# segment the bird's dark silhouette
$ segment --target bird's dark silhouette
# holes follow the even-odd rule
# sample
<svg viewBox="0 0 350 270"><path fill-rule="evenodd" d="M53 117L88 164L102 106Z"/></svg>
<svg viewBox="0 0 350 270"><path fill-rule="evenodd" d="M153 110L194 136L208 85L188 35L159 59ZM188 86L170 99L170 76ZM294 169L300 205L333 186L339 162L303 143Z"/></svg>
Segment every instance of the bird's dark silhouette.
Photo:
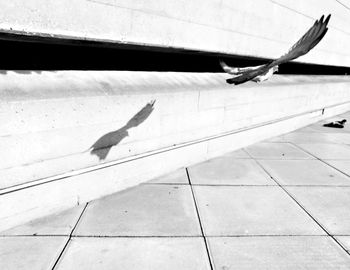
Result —
<svg viewBox="0 0 350 270"><path fill-rule="evenodd" d="M251 80L259 82L269 79L278 69L278 65L285 63L306 54L320 42L327 32L328 30L327 26L330 19L331 15L328 15L324 21L324 14L320 19L315 21L314 25L294 44L288 52L279 58L268 63L263 65L252 67L239 68L235 67L231 67L227 65L222 61L219 62L224 71L232 75L235 75L235 77L226 80L227 83L232 84L238 85Z"/></svg>
<svg viewBox="0 0 350 270"><path fill-rule="evenodd" d="M347 121L348 120L344 119L340 121L336 121L328 123L323 125L325 127L340 128L344 128L344 126Z"/></svg>
<svg viewBox="0 0 350 270"><path fill-rule="evenodd" d="M129 135L128 130L132 128L136 127L145 121L150 115L154 109L155 100L153 100L148 103L137 113L122 127L119 129L108 133L99 138L89 149L91 154L98 156L100 160L104 160L107 156L111 148L116 145L120 143L123 139Z"/></svg>

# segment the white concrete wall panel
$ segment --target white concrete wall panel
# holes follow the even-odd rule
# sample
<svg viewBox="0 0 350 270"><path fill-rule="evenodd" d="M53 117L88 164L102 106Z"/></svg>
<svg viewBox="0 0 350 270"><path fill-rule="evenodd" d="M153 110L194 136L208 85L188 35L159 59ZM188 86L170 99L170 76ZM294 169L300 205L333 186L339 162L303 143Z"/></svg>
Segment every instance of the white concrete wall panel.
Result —
<svg viewBox="0 0 350 270"><path fill-rule="evenodd" d="M349 10L338 2L331 0L318 1L288 0L200 0L182 1L165 0L161 1L153 0L139 0L135 1L119 0L62 0L58 1L48 0L13 0L0 2L0 31L5 31L82 39L89 39L129 44L150 45L175 48L182 48L205 51L269 58L276 58L285 53L322 14L332 14L328 33L322 42L308 54L297 60L302 62L341 66L350 66L350 54L348 50L350 46L350 21ZM343 0L345 5L350 6L348 1Z"/></svg>
<svg viewBox="0 0 350 270"><path fill-rule="evenodd" d="M267 122L343 103L350 102L350 79L346 76L286 76L276 75L271 80L258 85L252 82L237 86L229 85L225 83L226 74L200 73L115 72L111 71L77 71L35 72L24 74L12 71L0 74L0 189L5 189L13 186L95 166L138 156L143 154L209 138ZM129 136L124 136L119 130L151 100L156 100L153 112L139 125L127 130ZM105 158L100 160L98 154L103 153L103 148L92 155L90 148L99 138L113 131L120 140L112 146Z"/></svg>

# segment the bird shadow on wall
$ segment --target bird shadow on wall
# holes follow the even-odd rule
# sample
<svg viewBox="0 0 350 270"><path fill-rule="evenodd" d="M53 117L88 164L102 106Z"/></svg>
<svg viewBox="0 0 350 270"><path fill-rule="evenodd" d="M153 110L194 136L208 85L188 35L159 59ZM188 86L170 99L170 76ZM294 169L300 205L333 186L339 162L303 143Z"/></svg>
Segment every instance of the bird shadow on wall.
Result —
<svg viewBox="0 0 350 270"><path fill-rule="evenodd" d="M150 115L154 109L154 105L156 100L153 100L148 103L137 113L122 127L119 129L108 133L99 138L89 149L91 154L98 156L99 160L104 160L107 156L112 147L118 145L123 139L129 135L127 131L131 128L136 127L145 121Z"/></svg>

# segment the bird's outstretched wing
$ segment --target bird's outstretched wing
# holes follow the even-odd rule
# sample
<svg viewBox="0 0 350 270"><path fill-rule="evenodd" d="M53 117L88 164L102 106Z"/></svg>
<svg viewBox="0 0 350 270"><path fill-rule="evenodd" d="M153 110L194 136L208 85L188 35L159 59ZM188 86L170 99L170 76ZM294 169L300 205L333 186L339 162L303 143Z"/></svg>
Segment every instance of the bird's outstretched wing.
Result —
<svg viewBox="0 0 350 270"><path fill-rule="evenodd" d="M233 75L239 75L244 73L245 72L255 70L263 66L263 65L256 66L244 67L232 67L227 65L224 61L220 61L220 65L223 70L227 73Z"/></svg>
<svg viewBox="0 0 350 270"><path fill-rule="evenodd" d="M238 85L251 80L256 77L264 74L268 72L269 68L269 64L267 64L255 70L252 70L244 72L240 75L236 77L231 78L226 80L227 83L232 84Z"/></svg>
<svg viewBox="0 0 350 270"><path fill-rule="evenodd" d="M318 20L314 24L291 48L288 52L279 58L270 63L270 66L278 65L289 61L297 58L307 53L318 44L327 32L328 30L327 25L330 19L331 15L329 14L323 22L324 15Z"/></svg>
<svg viewBox="0 0 350 270"><path fill-rule="evenodd" d="M288 52L279 58L268 63L255 70L251 70L246 72L243 72L238 76L227 80L227 83L234 84L240 84L250 80L257 76L261 75L267 72L271 68L297 58L307 53L319 43L327 32L328 30L327 26L330 19L331 15L328 15L324 21L324 15L318 20L317 20L311 28L294 44Z"/></svg>

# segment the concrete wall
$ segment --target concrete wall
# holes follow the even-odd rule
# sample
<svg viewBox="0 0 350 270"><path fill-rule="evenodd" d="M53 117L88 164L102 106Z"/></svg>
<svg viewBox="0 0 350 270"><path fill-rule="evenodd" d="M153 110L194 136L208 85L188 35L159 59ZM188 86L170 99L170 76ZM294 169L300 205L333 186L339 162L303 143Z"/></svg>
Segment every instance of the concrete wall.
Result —
<svg viewBox="0 0 350 270"><path fill-rule="evenodd" d="M0 2L0 31L84 39L93 39L111 42L191 49L204 51L272 58L278 57L286 52L322 14L332 13L329 30L324 40L311 52L297 60L303 62L343 66L350 66L350 56L349 52L350 42L349 30L350 22L349 10L337 1L297 0L195 0L188 1L182 0L175 1L171 0L136 0L132 1L124 0L13 0Z"/></svg>
<svg viewBox="0 0 350 270"><path fill-rule="evenodd" d="M346 76L274 76L271 80L259 85L251 82L238 86L226 85L226 74L196 73L179 73L91 71L24 72L4 71L0 75L0 229L118 191L175 169L195 163L314 122L328 116L350 110L350 79ZM92 145L97 145L97 149L91 151ZM153 107L149 103L155 99Z"/></svg>

